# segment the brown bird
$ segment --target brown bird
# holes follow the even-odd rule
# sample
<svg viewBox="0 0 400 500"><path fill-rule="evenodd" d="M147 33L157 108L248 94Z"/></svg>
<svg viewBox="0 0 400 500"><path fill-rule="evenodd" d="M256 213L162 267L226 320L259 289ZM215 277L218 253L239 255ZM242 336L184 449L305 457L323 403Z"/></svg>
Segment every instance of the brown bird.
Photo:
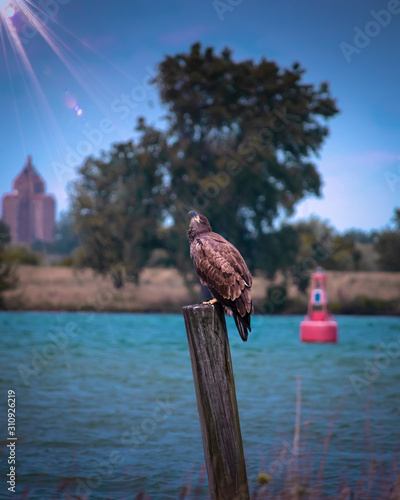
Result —
<svg viewBox="0 0 400 500"><path fill-rule="evenodd" d="M219 234L213 232L208 219L203 215L191 210L189 214L191 218L187 234L190 245L190 255L193 261L195 269L203 285L207 285L214 299L206 303L213 304L217 302L221 303L229 315L233 315L238 330L243 341L247 341L248 335L247 330L251 331L250 318L253 308L251 296L252 277L242 256L234 246Z"/></svg>

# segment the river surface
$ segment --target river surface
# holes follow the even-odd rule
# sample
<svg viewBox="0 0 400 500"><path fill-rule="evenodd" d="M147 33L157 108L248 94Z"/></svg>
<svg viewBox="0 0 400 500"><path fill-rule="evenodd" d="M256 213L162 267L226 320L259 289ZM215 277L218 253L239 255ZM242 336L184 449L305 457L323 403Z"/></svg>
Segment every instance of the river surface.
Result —
<svg viewBox="0 0 400 500"><path fill-rule="evenodd" d="M190 498L207 498L202 441L183 316L151 314L31 313L0 313L0 441L7 438L7 390L16 392L16 495L7 492L8 450L4 444L0 449L0 498L55 499L68 497L98 499L132 499L143 490L153 499L177 499L184 489L191 491ZM256 316L248 343L242 342L231 319L227 320L250 490L257 488L257 474L263 471L273 478L271 485L281 485L298 463L304 481L311 485L317 483L324 446L328 445L323 468L323 489L333 497L343 483L353 486L367 474L373 462L382 471L390 471L398 456L400 439L400 318L338 316L339 344L301 344L298 339L300 317ZM299 451L293 448L297 395L301 395L301 425Z"/></svg>

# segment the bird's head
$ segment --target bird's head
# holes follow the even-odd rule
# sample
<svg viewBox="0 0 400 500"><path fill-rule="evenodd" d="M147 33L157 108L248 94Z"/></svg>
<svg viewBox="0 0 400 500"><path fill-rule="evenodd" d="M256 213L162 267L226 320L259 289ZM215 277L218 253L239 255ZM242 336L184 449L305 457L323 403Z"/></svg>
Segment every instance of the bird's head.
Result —
<svg viewBox="0 0 400 500"><path fill-rule="evenodd" d="M194 211L190 211L188 215L191 217L189 225L188 234L190 244L198 235L213 231L208 220L205 216Z"/></svg>

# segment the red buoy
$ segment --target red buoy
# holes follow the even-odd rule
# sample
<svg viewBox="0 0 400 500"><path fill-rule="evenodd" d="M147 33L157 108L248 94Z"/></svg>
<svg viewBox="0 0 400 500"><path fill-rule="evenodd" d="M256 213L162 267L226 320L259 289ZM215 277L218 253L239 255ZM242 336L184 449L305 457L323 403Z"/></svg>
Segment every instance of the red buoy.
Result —
<svg viewBox="0 0 400 500"><path fill-rule="evenodd" d="M338 338L338 325L336 321L329 311L328 306L328 302L326 288L326 276L321 268L317 268L316 272L312 274L311 292L308 307L308 313L300 324L300 340L303 342L337 342Z"/></svg>

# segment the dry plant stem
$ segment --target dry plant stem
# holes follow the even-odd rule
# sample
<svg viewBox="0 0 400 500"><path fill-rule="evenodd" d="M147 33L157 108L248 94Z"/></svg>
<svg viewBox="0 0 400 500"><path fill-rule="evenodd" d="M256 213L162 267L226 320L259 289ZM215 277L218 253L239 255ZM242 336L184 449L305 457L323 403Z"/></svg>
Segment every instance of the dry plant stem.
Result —
<svg viewBox="0 0 400 500"><path fill-rule="evenodd" d="M295 459L294 470L295 468L295 484L298 485L299 481L298 454L299 455L300 430L301 426L301 377L297 375L296 380L296 413L295 428L293 444L293 452Z"/></svg>
<svg viewBox="0 0 400 500"><path fill-rule="evenodd" d="M333 417L331 421L330 426L327 437L325 438L324 443L323 455L321 461L321 463L318 475L316 491L316 499L321 495L323 472L324 473L325 462L330 439L333 433L334 428L339 417L343 405L348 393L350 386L347 384L340 401L336 412Z"/></svg>

